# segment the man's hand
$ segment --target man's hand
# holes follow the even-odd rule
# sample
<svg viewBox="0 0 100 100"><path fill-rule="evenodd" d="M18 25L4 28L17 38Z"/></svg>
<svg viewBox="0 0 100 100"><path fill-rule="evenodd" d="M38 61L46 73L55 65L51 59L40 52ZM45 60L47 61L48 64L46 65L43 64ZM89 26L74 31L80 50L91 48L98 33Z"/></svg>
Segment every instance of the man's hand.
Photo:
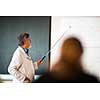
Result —
<svg viewBox="0 0 100 100"><path fill-rule="evenodd" d="M43 63L40 58L37 62L38 66Z"/></svg>
<svg viewBox="0 0 100 100"><path fill-rule="evenodd" d="M31 80L30 79L26 77L24 81L26 83L31 83Z"/></svg>

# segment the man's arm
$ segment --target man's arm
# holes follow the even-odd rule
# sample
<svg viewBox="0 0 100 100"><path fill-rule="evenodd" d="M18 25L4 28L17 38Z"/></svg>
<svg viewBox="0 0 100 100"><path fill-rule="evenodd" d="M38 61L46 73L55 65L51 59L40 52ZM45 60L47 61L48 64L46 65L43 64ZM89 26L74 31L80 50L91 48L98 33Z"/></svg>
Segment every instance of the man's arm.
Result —
<svg viewBox="0 0 100 100"><path fill-rule="evenodd" d="M33 66L36 68L34 69L38 69L40 65L41 63L42 65L41 59L37 60L39 61L33 63Z"/></svg>

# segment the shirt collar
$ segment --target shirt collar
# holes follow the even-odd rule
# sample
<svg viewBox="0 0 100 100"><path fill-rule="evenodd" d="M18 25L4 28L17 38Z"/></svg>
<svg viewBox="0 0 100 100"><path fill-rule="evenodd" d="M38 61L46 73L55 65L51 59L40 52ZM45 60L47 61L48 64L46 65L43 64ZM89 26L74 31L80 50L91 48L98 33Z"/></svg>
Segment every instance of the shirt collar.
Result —
<svg viewBox="0 0 100 100"><path fill-rule="evenodd" d="M24 51L29 57L29 49L23 48L23 47L19 45Z"/></svg>

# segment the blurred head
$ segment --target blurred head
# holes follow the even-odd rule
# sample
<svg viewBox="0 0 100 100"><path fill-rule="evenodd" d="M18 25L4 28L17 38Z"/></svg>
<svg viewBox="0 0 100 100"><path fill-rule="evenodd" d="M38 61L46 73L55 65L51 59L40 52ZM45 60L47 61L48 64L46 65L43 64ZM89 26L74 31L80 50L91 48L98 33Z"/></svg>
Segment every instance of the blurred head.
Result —
<svg viewBox="0 0 100 100"><path fill-rule="evenodd" d="M81 62L81 58L83 51L83 47L81 43L77 38L73 37L70 37L66 39L63 43L61 49L61 56L57 63L53 66L52 71L54 73L54 77L58 79L66 79L74 77L76 75L82 71L83 70L80 60Z"/></svg>
<svg viewBox="0 0 100 100"><path fill-rule="evenodd" d="M71 38L66 39L63 44L61 48L61 57L63 57L64 61L66 61L72 63L79 63L80 60L83 52L83 47L81 43L78 39L74 37L69 37Z"/></svg>
<svg viewBox="0 0 100 100"><path fill-rule="evenodd" d="M25 33L21 33L18 37L18 41L19 45L23 47L24 48L29 48L31 44L31 39L29 34L24 32Z"/></svg>

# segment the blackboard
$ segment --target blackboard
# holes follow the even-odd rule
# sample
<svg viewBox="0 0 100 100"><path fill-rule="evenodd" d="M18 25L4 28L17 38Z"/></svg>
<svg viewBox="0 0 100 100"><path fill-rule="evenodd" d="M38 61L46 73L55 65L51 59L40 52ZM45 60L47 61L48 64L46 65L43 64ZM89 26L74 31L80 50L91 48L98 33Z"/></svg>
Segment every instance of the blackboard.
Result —
<svg viewBox="0 0 100 100"><path fill-rule="evenodd" d="M52 17L46 16L0 16L0 74L8 74L8 66L11 60L13 54L18 45L17 40L18 33L19 34L23 32L26 32L30 34L31 35L32 43L32 48L30 50L30 56L32 57L33 61L37 61L40 58L49 50L50 42L50 18ZM49 55L44 61L44 62L36 72L36 74L41 74L47 71L48 69L47 64L48 66L48 61Z"/></svg>

